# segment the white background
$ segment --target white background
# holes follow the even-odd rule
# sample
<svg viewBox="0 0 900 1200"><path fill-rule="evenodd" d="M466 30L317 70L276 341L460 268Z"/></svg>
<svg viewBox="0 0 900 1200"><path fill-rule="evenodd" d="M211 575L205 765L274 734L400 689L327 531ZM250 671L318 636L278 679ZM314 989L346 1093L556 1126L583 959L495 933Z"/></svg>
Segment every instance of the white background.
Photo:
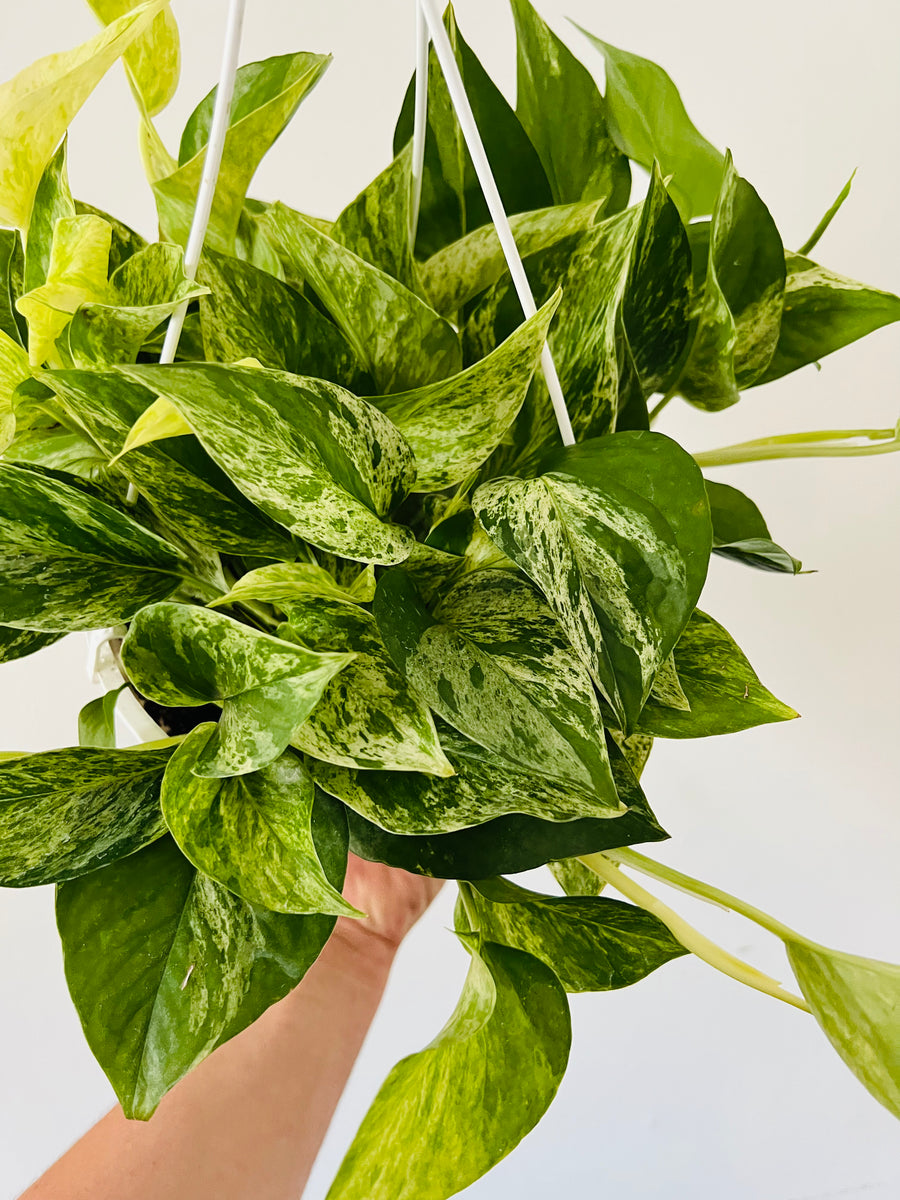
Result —
<svg viewBox="0 0 900 1200"><path fill-rule="evenodd" d="M714 560L703 605L732 631L769 687L803 713L803 720L715 741L658 744L644 779L651 802L673 839L658 856L744 896L824 943L900 961L900 818L897 813L898 529L900 459L887 457L744 466L719 474L754 495L777 538L817 573L790 579ZM547 1117L519 1150L467 1193L475 1198L544 1198L548 1191L643 1200L817 1200L835 1196L890 1200L900 1194L900 1126L855 1082L808 1017L718 976L695 960L679 960L631 990L572 999L575 1034L570 1070ZM737 166L767 201L789 246L801 244L854 166L860 168L851 198L815 254L831 268L900 291L896 122L900 106L900 9L888 0L760 0L738 7L707 0L601 4L594 0L541 0L541 12L599 73L599 59L563 21L568 14L606 40L662 62L679 85L689 112L714 144L732 147ZM335 64L258 174L252 193L332 217L389 159L392 126L412 63L412 2L249 0L243 61L296 49L335 52ZM12 1199L110 1104L111 1092L85 1045L65 992L49 889L4 893L0 907L0 1200ZM900 408L898 333L894 328L746 398L736 409L713 416L672 407L661 425L693 450L798 429L893 425ZM306 1196L320 1200L360 1117L392 1062L430 1040L453 1006L465 963L449 932L451 889L408 941ZM117 67L73 126L69 162L75 192L152 234L152 208L138 165L130 97ZM1 747L36 750L73 743L77 707L89 697L81 643L74 639L2 670ZM36 57L90 36L93 18L76 0L29 0L4 15L0 76L5 78ZM186 62L182 90L161 124L173 147L186 114L216 78L225 0L179 0ZM462 31L510 95L514 76L512 25L504 0L459 0ZM785 978L781 949L751 926L678 896L672 903L737 952Z"/></svg>

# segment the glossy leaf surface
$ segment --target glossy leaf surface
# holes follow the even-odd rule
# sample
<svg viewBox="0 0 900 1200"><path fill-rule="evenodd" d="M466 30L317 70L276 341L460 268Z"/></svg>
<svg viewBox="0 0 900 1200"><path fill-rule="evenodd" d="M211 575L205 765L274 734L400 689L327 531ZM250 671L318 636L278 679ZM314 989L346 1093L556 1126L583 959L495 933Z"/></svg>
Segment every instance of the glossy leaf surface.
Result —
<svg viewBox="0 0 900 1200"><path fill-rule="evenodd" d="M528 954L473 937L464 941L473 959L457 1008L440 1034L427 1048L395 1065L368 1112L328 1194L328 1200L344 1200L364 1196L371 1200L445 1200L476 1180L514 1148L548 1108L565 1071L572 1033L565 994L552 971ZM403 1153L385 1159L386 1146L403 1146ZM495 1103L484 1103L491 1096L503 1097Z"/></svg>
<svg viewBox="0 0 900 1200"><path fill-rule="evenodd" d="M675 647L674 658L679 680L690 705L688 712L660 704L652 693L640 716L638 724L641 731L663 737L699 737L736 732L763 724L795 718L798 714L773 696L760 682L749 662L726 630L707 615L696 610Z"/></svg>
<svg viewBox="0 0 900 1200"><path fill-rule="evenodd" d="M164 1094L196 1064L251 1023L299 982L329 937L335 918L326 915L298 916L273 913L248 903L194 869L168 837L140 852L58 889L57 922L62 940L67 983L89 1043L129 1117L149 1119ZM341 887L346 859L346 832L338 806L319 799L312 820L317 850L333 886Z"/></svg>
<svg viewBox="0 0 900 1200"><path fill-rule="evenodd" d="M711 540L708 504L702 477L693 462L675 443L657 433L631 432L594 440L560 452L551 462L552 470L534 481L502 479L482 485L472 500L477 516L494 542L538 584L572 644L626 730L634 723L660 665L674 646L692 612L705 579Z"/></svg>
<svg viewBox="0 0 900 1200"><path fill-rule="evenodd" d="M78 721L78 742L80 747L116 748L115 711L121 687L109 691L84 705L79 712Z"/></svg>
<svg viewBox="0 0 900 1200"><path fill-rule="evenodd" d="M759 569L796 574L802 569L802 563L773 541L764 518L755 503L741 491L727 484L706 480L713 530L713 553Z"/></svg>
<svg viewBox="0 0 900 1200"><path fill-rule="evenodd" d="M317 913L358 916L330 883L317 854L312 828L315 787L299 756L289 751L261 770L232 778L205 778L193 772L196 765L202 769L203 752L216 728L208 723L195 727L176 751L166 769L160 801L167 826L184 854L198 869L250 903L279 913Z"/></svg>
<svg viewBox="0 0 900 1200"><path fill-rule="evenodd" d="M0 619L6 624L49 632L99 628L129 619L142 605L172 594L186 565L176 549L126 515L72 485L4 463L0 468Z"/></svg>
<svg viewBox="0 0 900 1200"><path fill-rule="evenodd" d="M469 911L485 938L525 951L548 965L568 992L600 991L630 986L670 960L688 953L661 921L646 911L619 901L600 897L564 898L542 895L500 878L463 886L467 905L457 920Z"/></svg>
<svg viewBox="0 0 900 1200"><path fill-rule="evenodd" d="M26 887L77 877L130 854L161 836L165 828L159 804L160 784L173 747L126 750L73 748L11 758L0 762L0 886Z"/></svg>

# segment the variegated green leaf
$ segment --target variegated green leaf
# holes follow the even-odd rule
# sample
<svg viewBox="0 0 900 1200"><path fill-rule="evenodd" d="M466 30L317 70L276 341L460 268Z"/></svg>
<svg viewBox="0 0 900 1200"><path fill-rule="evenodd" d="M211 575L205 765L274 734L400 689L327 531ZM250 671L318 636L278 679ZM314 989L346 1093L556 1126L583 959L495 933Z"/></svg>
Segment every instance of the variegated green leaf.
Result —
<svg viewBox="0 0 900 1200"><path fill-rule="evenodd" d="M792 574L798 574L802 568L802 563L773 541L766 523L759 509L751 499L734 487L706 479L706 485L713 528L713 553L760 569Z"/></svg>
<svg viewBox="0 0 900 1200"><path fill-rule="evenodd" d="M135 616L122 647L122 662L131 681L143 695L160 704L174 707L195 706L212 701L222 705L222 717L213 736L204 745L192 767L196 774L209 778L243 774L260 769L280 756L294 733L321 698L328 681L353 659L350 653L319 653L268 635L219 613L188 605L163 603L146 606Z"/></svg>
<svg viewBox="0 0 900 1200"><path fill-rule="evenodd" d="M297 290L248 263L207 250L199 265L198 279L210 292L199 304L206 357L211 361L229 362L253 357L266 367L333 381L360 395L371 390L371 379L364 371L340 330Z"/></svg>
<svg viewBox="0 0 900 1200"><path fill-rule="evenodd" d="M156 242L128 258L110 277L108 295L103 303L86 303L75 313L66 335L66 345L72 362L78 367L135 361L142 346L151 333L182 304L197 299L207 290L186 277L184 272L183 253L178 246Z"/></svg>
<svg viewBox="0 0 900 1200"><path fill-rule="evenodd" d="M81 709L78 716L78 746L111 749L116 748L115 713L117 702L123 687L119 687L106 692L101 696L85 704Z"/></svg>
<svg viewBox="0 0 900 1200"><path fill-rule="evenodd" d="M760 682L749 662L726 630L711 618L697 609L693 614L674 649L674 660L681 685L690 705L689 712L661 704L653 692L639 717L638 726L641 731L663 737L698 737L731 733L763 724L795 718L798 714L773 696Z"/></svg>
<svg viewBox="0 0 900 1200"><path fill-rule="evenodd" d="M482 485L472 500L477 516L494 542L540 586L577 653L587 666L623 728L629 731L647 696L657 669L673 648L695 606L706 575L711 542L709 508L702 476L692 459L674 441L652 432L625 432L560 451L550 463L550 472L534 480L501 479Z"/></svg>
<svg viewBox="0 0 900 1200"><path fill-rule="evenodd" d="M612 737L634 775L639 781L653 748L654 739L651 735L643 733L634 733L627 737L619 731L612 731Z"/></svg>
<svg viewBox="0 0 900 1200"><path fill-rule="evenodd" d="M738 175L728 152L721 188L710 226L706 276L698 309L696 329L690 352L678 382L678 391L687 399L705 410L718 411L738 401L740 390L753 384L767 368L777 345L784 304L785 270L783 245L771 215L752 186Z"/></svg>
<svg viewBox="0 0 900 1200"><path fill-rule="evenodd" d="M188 364L120 368L127 376L170 400L184 414L204 448L249 500L296 535L325 550L362 562L396 563L407 557L413 537L401 526L382 523L381 519L404 497L414 480L415 466L411 450L392 422L375 408L332 383L253 367Z"/></svg>
<svg viewBox="0 0 900 1200"><path fill-rule="evenodd" d="M439 63L432 47L429 60L427 116L424 169L416 245L417 256L426 257L491 220ZM444 20L473 113L506 212L513 214L545 207L552 203L552 193L538 155L519 119L459 31L452 5L445 12ZM394 134L395 155L412 138L414 119L414 80L410 80Z"/></svg>
<svg viewBox="0 0 900 1200"><path fill-rule="evenodd" d="M651 812L642 791L616 743L607 734L607 747L619 797L628 810L618 818L585 818L569 821L557 821L516 814L492 818L478 825L448 833L427 836L392 833L349 808L351 847L361 857L422 874L445 878L481 879L501 874L528 870L552 860L638 843L657 841L667 837ZM514 790L515 781L498 769L475 771L473 761L459 757L454 761L458 771L486 795ZM451 742L460 738L449 727L437 722L444 747L452 755ZM394 784L402 783L401 805L408 790L407 782L417 777L393 776ZM410 799L418 805L422 787L429 784L420 777ZM381 773L371 773L367 780L357 777L371 789ZM393 801L386 788L379 798L386 808ZM534 795L534 777L522 784Z"/></svg>
<svg viewBox="0 0 900 1200"><path fill-rule="evenodd" d="M44 170L53 157L69 124L107 70L150 26L153 21L167 6L169 0L149 0L112 22L93 38L72 50L50 55L36 61L0 87L0 222L25 231L28 227L35 193Z"/></svg>
<svg viewBox="0 0 900 1200"><path fill-rule="evenodd" d="M333 597L312 597L307 594L287 603L289 622L279 627L279 636L322 650L356 655L351 663L329 683L319 704L293 736L292 744L317 759L343 767L398 771L415 771L447 777L454 771L444 754L427 705L391 662L373 615L356 605Z"/></svg>
<svg viewBox="0 0 900 1200"><path fill-rule="evenodd" d="M662 662L652 684L650 695L657 704L663 707L683 712L690 712L690 703L685 694L680 681L673 654L671 654Z"/></svg>
<svg viewBox="0 0 900 1200"><path fill-rule="evenodd" d="M442 1031L428 1047L394 1066L363 1121L328 1194L328 1200L445 1200L473 1183L513 1149L543 1115L558 1088L567 1063L571 1034L568 1007L564 992L552 971L532 956L473 936L462 938L473 959L458 1006ZM386 1155L385 1148L402 1147L402 1153Z"/></svg>
<svg viewBox="0 0 900 1200"><path fill-rule="evenodd" d="M398 571L381 576L373 609L388 648L402 674L445 721L519 772L530 771L564 789L583 793L589 805L574 806L569 819L579 816L612 816L622 812L605 749L602 719L589 673L572 651L552 613L529 584L510 572L487 570L468 575L446 595L432 617L418 598L407 575Z"/></svg>
<svg viewBox="0 0 900 1200"><path fill-rule="evenodd" d="M502 277L507 272L507 263L493 224L488 224L473 231L435 253L421 267L423 291L438 313L452 317L467 303ZM532 255L592 226L603 207L600 201L568 204L515 215L509 221L520 254L523 258Z"/></svg>
<svg viewBox="0 0 900 1200"><path fill-rule="evenodd" d="M291 536L250 502L192 436L170 439L133 450L117 462L118 469L132 482L169 524L194 541L233 554L286 557L293 553ZM42 377L110 460L120 454L133 426L155 402L156 393L113 372L93 371L61 371L47 373Z"/></svg>
<svg viewBox="0 0 900 1200"><path fill-rule="evenodd" d="M180 46L177 26L173 15L167 5L158 15L146 31L134 41L124 55L124 61L129 78L143 111L152 116L162 110L173 97L178 83L180 70ZM108 24L136 8L136 0L88 0L89 6L104 24Z"/></svg>
<svg viewBox="0 0 900 1200"><path fill-rule="evenodd" d="M587 818L617 822L625 819L626 809L612 813L609 801L561 783L546 773L539 774L508 757L483 748L440 720L436 723L442 749L456 773L450 777L427 776L420 773L352 770L321 763L312 764L313 775L320 787L366 819L389 832L404 835L444 834L479 826L510 814L538 818L543 823L571 823ZM561 856L550 851L546 858Z"/></svg>
<svg viewBox="0 0 900 1200"><path fill-rule="evenodd" d="M129 854L161 836L165 828L159 804L161 779L173 747L164 744L127 750L72 748L10 758L0 763L0 885L22 887L75 878Z"/></svg>
<svg viewBox="0 0 900 1200"><path fill-rule="evenodd" d="M173 593L188 566L177 549L116 509L73 486L12 464L0 464L0 621L8 625L52 632L100 628L128 620L140 606Z"/></svg>
<svg viewBox="0 0 900 1200"><path fill-rule="evenodd" d="M391 164L372 181L339 215L329 231L331 237L364 260L398 281L411 291L418 293L420 289L417 266L409 243L412 147L409 142L395 157Z"/></svg>
<svg viewBox="0 0 900 1200"><path fill-rule="evenodd" d="M688 953L657 917L628 903L600 897L564 898L543 895L520 887L505 879L499 878L461 886L466 906L458 912L457 925L465 927L467 918L489 939L529 953L549 966L568 992L604 991L624 987L638 982L660 966Z"/></svg>
<svg viewBox="0 0 900 1200"><path fill-rule="evenodd" d="M353 253L294 211L278 203L269 209L262 221L276 244L290 274L308 283L318 295L363 366L371 373L380 394L402 391L456 374L462 367L459 339L451 325L401 283Z"/></svg>
<svg viewBox="0 0 900 1200"><path fill-rule="evenodd" d="M586 897L599 896L605 885L605 881L581 863L579 859L570 857L553 861L547 864L551 873L566 895L572 897Z"/></svg>
<svg viewBox="0 0 900 1200"><path fill-rule="evenodd" d="M900 320L900 297L865 285L830 271L801 255L786 254L785 302L778 343L771 361L757 383L770 382L811 363L817 363L821 358L886 325Z"/></svg>
<svg viewBox="0 0 900 1200"><path fill-rule="evenodd" d="M25 292L37 288L48 280L54 231L57 221L77 216L69 185L67 166L67 135L43 172L36 191L27 233L24 265L23 286Z"/></svg>
<svg viewBox="0 0 900 1200"><path fill-rule="evenodd" d="M198 869L249 903L280 913L320 913L349 916L360 915L329 882L317 853L312 828L315 787L299 756L289 751L259 771L233 778L203 778L192 769L202 763L203 750L216 730L214 724L197 725L177 750L166 768L160 799L166 824L184 854Z"/></svg>
<svg viewBox="0 0 900 1200"><path fill-rule="evenodd" d="M4 331L0 329L0 452L5 451L12 441L16 432L15 399L16 388L31 377L28 355L21 345Z"/></svg>
<svg viewBox="0 0 900 1200"><path fill-rule="evenodd" d="M517 114L539 155L557 204L586 200L599 200L608 215L623 209L628 201L632 181L628 161L610 135L605 101L589 72L543 21L528 0L512 0L517 40Z"/></svg>
<svg viewBox="0 0 900 1200"><path fill-rule="evenodd" d="M102 218L111 226L112 234L109 264L111 273L117 270L131 257L147 247L148 243L143 237L123 222L101 209L76 199L75 204L76 215L92 215Z"/></svg>
<svg viewBox="0 0 900 1200"><path fill-rule="evenodd" d="M672 193L685 220L712 211L718 194L724 158L697 130L688 116L678 91L668 74L656 64L635 54L617 48L580 29L604 57L606 70L606 110L611 134L619 148L630 158L648 169L657 161L664 176L672 178Z"/></svg>
<svg viewBox="0 0 900 1200"><path fill-rule="evenodd" d="M16 300L23 290L24 256L21 237L16 230L0 228L0 333L4 334L19 346L24 346L27 336L27 329L24 320L16 309Z"/></svg>
<svg viewBox="0 0 900 1200"><path fill-rule="evenodd" d="M868 1091L895 1116L900 1118L900 965L834 951L802 939L786 939L785 944L791 966L812 1013L834 1048Z"/></svg>
<svg viewBox="0 0 900 1200"><path fill-rule="evenodd" d="M29 334L29 360L35 367L53 357L54 344L81 304L105 300L108 295L108 265L112 230L102 218L86 215L59 219L54 228L46 282L23 295L17 302L18 310L27 318Z"/></svg>
<svg viewBox="0 0 900 1200"><path fill-rule="evenodd" d="M285 54L239 68L207 235L208 244L222 253L232 253L247 189L261 160L328 67L331 56L308 53ZM152 180L161 231L166 240L186 244L202 173L216 93L213 88L189 118L181 140L177 169L166 177Z"/></svg>
<svg viewBox="0 0 900 1200"><path fill-rule="evenodd" d="M183 856L170 838L165 839L108 867L61 886L57 893L57 920L62 942L67 983L89 1044L108 1077L127 1116L148 1119L164 1094L201 1060L247 1026L295 986L315 960L332 931L335 918L324 915L298 916L275 913L247 903L197 870ZM313 832L317 853L334 888L342 886L347 850L346 822L339 805L319 797L313 811Z"/></svg>
<svg viewBox="0 0 900 1200"><path fill-rule="evenodd" d="M410 444L417 462L415 491L438 491L465 479L481 466L501 441L517 415L539 362L549 327L561 299L558 292L533 316L525 322L495 351L456 376L403 393L372 399L390 418Z"/></svg>
<svg viewBox="0 0 900 1200"><path fill-rule="evenodd" d="M300 562L273 564L250 571L234 583L228 593L214 601L209 607L221 607L250 600L260 600L274 604L285 611L293 604L311 596L326 598L357 604L371 602L375 592L374 569L370 566L362 570L348 587L342 587L329 572L317 564Z"/></svg>
<svg viewBox="0 0 900 1200"><path fill-rule="evenodd" d="M62 633L46 633L31 630L0 626L0 664L20 659L38 651L55 642L61 637Z"/></svg>

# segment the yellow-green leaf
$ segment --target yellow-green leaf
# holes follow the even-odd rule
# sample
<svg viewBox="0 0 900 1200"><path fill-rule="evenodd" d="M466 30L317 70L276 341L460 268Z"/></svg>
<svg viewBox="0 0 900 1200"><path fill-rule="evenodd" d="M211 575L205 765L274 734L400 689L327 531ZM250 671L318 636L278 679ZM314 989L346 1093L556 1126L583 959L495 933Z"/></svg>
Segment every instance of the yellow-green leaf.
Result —
<svg viewBox="0 0 900 1200"><path fill-rule="evenodd" d="M180 71L180 45L177 25L171 10L167 6L156 17L145 33L138 37L123 55L130 82L143 109L148 116L153 116L164 108L172 98L177 87ZM87 0L88 4L100 20L107 25L136 8L135 0Z"/></svg>

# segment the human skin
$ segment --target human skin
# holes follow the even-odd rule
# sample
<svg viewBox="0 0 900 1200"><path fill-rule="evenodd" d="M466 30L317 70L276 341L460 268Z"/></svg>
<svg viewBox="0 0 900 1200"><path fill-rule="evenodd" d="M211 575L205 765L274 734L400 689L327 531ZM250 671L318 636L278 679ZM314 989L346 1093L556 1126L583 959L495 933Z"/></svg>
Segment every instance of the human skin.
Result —
<svg viewBox="0 0 900 1200"><path fill-rule="evenodd" d="M150 1122L128 1121L117 1105L21 1196L23 1200L214 1200L298 1200L384 990L398 945L440 889L440 882L351 857L344 894L353 905L368 914L366 921L341 918L322 954L295 990L196 1068L165 1097Z"/></svg>

